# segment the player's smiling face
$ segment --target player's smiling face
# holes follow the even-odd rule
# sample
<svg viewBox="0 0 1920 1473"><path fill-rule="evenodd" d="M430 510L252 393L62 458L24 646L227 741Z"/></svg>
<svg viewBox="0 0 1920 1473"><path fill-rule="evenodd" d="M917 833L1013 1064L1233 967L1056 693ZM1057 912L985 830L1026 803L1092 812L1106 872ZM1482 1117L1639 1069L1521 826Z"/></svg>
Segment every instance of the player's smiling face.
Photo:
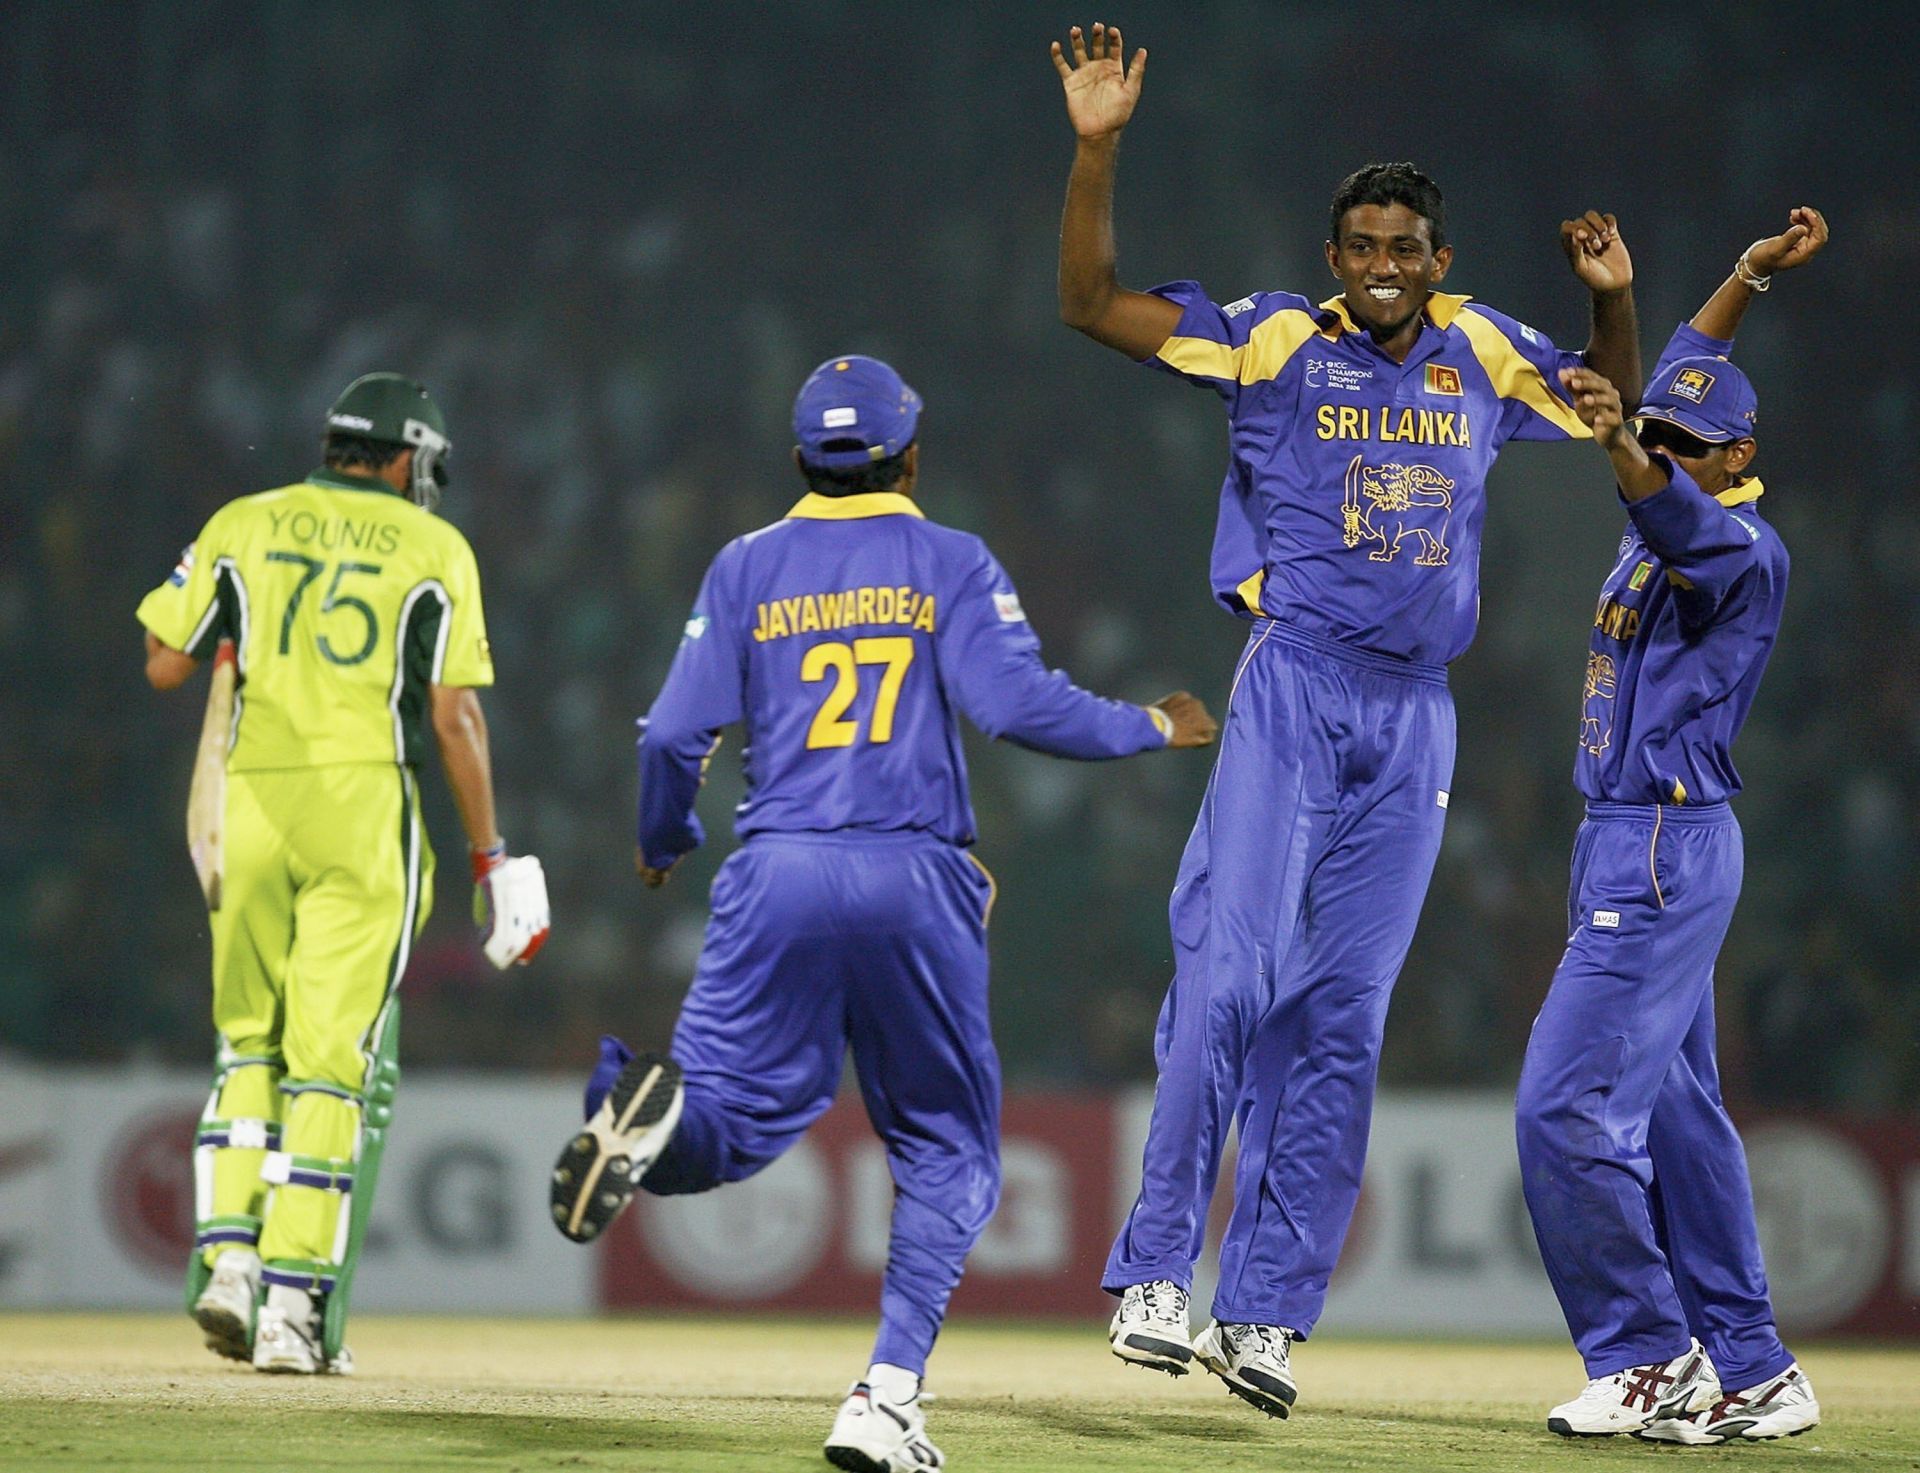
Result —
<svg viewBox="0 0 1920 1473"><path fill-rule="evenodd" d="M1325 244L1329 266L1344 285L1344 298L1351 318L1384 345L1394 345L1399 338L1417 336L1417 320L1434 287L1444 279L1452 257L1451 246L1433 247L1430 222L1404 204L1362 204L1349 210L1342 216L1339 238Z"/></svg>

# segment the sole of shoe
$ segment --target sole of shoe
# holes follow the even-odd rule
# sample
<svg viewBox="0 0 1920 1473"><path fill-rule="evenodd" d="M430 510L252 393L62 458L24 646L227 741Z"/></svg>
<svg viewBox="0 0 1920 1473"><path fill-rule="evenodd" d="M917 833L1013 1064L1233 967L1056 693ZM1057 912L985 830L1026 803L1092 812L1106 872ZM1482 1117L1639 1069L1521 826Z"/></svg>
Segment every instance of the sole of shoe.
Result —
<svg viewBox="0 0 1920 1473"><path fill-rule="evenodd" d="M891 1473L892 1463L886 1459L877 1459L860 1449L847 1445L828 1445L824 1450L825 1461L846 1473Z"/></svg>
<svg viewBox="0 0 1920 1473"><path fill-rule="evenodd" d="M1196 1352L1205 1369L1222 1381L1229 1393L1272 1418L1286 1420L1297 1397L1297 1388L1259 1371L1232 1373L1223 1362L1213 1360Z"/></svg>
<svg viewBox="0 0 1920 1473"><path fill-rule="evenodd" d="M1548 1430L1557 1435L1570 1438L1599 1438L1619 1435L1620 1429L1597 1429L1593 1430L1577 1429L1565 1418L1549 1417L1547 1421ZM1640 1435L1637 1430L1634 1435Z"/></svg>
<svg viewBox="0 0 1920 1473"><path fill-rule="evenodd" d="M591 1121L563 1148L551 1178L551 1212L559 1231L574 1242L592 1242L632 1199L638 1176L658 1154L680 1116L682 1073L679 1064L663 1054L640 1054L626 1066ZM639 1171L633 1170L636 1158L641 1158Z"/></svg>
<svg viewBox="0 0 1920 1473"><path fill-rule="evenodd" d="M202 1303L195 1306L192 1318L204 1334L206 1348L225 1358L240 1361L250 1361L249 1328L245 1320L227 1306Z"/></svg>
<svg viewBox="0 0 1920 1473"><path fill-rule="evenodd" d="M1190 1345L1137 1331L1110 1337L1110 1347L1114 1355L1127 1364L1177 1377L1188 1374L1194 1353Z"/></svg>

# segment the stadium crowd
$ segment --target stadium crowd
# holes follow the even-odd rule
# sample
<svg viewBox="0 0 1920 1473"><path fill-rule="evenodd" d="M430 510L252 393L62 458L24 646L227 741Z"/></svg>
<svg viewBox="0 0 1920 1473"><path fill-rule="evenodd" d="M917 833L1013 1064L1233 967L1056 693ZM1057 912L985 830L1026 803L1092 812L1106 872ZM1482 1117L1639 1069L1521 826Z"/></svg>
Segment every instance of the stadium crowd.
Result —
<svg viewBox="0 0 1920 1473"><path fill-rule="evenodd" d="M1099 690L1143 700L1187 684L1221 709L1242 627L1208 602L1204 566L1224 448L1214 403L1114 361L1057 323L1052 295L1058 208L1070 143L1030 7L980 8L926 30L923 62L867 42L852 4L778 8L716 49L714 28L690 13L606 45L618 7L575 6L527 36L521 11L443 7L294 9L213 3L137 7L142 24L30 5L9 29L0 223L11 279L0 301L0 817L0 1052L54 1060L198 1060L208 1048L205 922L180 834L196 704L153 701L140 678L134 606L223 499L292 480L316 461L321 411L354 374L383 366L418 375L445 405L456 447L444 509L476 546L501 684L486 696L507 838L547 864L557 929L536 967L496 976L470 943L459 831L434 784L440 903L406 985L409 1063L578 1067L601 1029L657 1038L685 985L740 769L718 760L704 808L717 840L659 895L632 878L633 730L673 652L701 570L723 540L776 518L802 489L788 462L790 396L812 363L842 348L885 354L925 395L922 493L931 515L983 533L1006 561L1053 659ZM1698 112L1659 51L1594 58L1571 27L1510 6L1461 20L1453 108L1421 149L1388 119L1343 119L1310 77L1360 63L1330 17L1254 26L1246 0L1128 26L1155 54L1155 112L1128 138L1120 206L1130 283L1198 275L1218 298L1321 280L1325 201L1346 170L1384 150L1409 151L1447 187L1458 259L1450 282L1575 345L1587 327L1554 238L1560 217L1591 205L1617 210L1636 261L1646 351L1724 274L1734 244L1818 190L1836 225L1833 266L1758 303L1738 352L1762 392L1759 472L1795 561L1785 631L1740 751L1748 878L1719 985L1728 1096L1763 1106L1914 1107L1920 1091L1920 506L1904 493L1916 374L1833 325L1872 323L1920 213L1819 150L1818 102L1868 34L1843 18L1821 58L1774 45L1770 21L1716 43L1806 115L1762 131ZM1510 453L1492 482L1480 642L1455 668L1462 746L1445 851L1388 1028L1387 1078L1402 1086L1509 1083L1561 947L1585 624L1622 522L1599 457L1577 446ZM1203 763L1061 764L974 744L980 854L1002 883L993 944L1000 1047L1013 1080L1073 1086L1151 1079L1151 1029L1170 966L1164 898L1204 780ZM1556 129L1514 131L1514 79L1611 129L1613 157L1570 169ZM350 95L312 56L353 57Z"/></svg>

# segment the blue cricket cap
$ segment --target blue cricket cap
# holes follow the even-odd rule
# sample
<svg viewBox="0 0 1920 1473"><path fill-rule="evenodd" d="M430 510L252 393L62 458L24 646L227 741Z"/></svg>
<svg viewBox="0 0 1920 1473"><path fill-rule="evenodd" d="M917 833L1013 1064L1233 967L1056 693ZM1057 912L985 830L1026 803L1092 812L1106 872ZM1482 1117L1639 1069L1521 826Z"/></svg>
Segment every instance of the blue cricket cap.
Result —
<svg viewBox="0 0 1920 1473"><path fill-rule="evenodd" d="M914 440L923 400L888 364L869 356L849 355L828 359L813 370L798 392L793 409L793 430L804 462L827 469L848 469L894 456Z"/></svg>
<svg viewBox="0 0 1920 1473"><path fill-rule="evenodd" d="M1757 396L1747 376L1729 360L1711 355L1680 358L1656 374L1633 417L1670 422L1707 443L1722 444L1753 436L1757 417Z"/></svg>

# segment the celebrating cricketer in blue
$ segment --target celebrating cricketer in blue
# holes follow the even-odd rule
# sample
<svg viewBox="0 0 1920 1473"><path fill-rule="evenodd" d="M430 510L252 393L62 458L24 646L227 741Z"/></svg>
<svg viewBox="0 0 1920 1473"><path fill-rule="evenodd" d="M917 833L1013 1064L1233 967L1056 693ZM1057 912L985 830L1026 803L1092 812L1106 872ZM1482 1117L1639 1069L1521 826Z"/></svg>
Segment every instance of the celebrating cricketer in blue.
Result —
<svg viewBox="0 0 1920 1473"><path fill-rule="evenodd" d="M1592 369L1565 370L1575 409L1609 457L1630 521L1601 592L1587 654L1574 782L1588 802L1573 854L1568 944L1533 1030L1518 1091L1518 1138L1525 1194L1548 1273L1591 1379L1582 1394L1550 1411L1549 1429L1568 1436L1626 1433L1688 1445L1788 1436L1814 1426L1820 1414L1810 1383L1778 1336L1760 1251L1743 1146L1722 1102L1716 1060L1712 970L1742 886L1743 836L1727 801L1742 788L1730 751L1751 706L1778 631L1790 563L1782 539L1761 513L1762 482L1747 472L1756 452L1757 396L1727 355L1751 297L1822 249L1829 231L1818 211L1795 209L1784 234L1755 242L1696 316L1673 334L1629 427L1618 390Z"/></svg>
<svg viewBox="0 0 1920 1473"><path fill-rule="evenodd" d="M927 521L915 500L921 398L884 362L850 355L822 363L794 402L795 457L810 490L781 520L727 544L708 570L668 677L642 727L637 867L651 885L703 840L694 800L722 727L746 724L748 792L735 823L743 844L719 869L704 946L668 1055L632 1054L609 1038L588 1096L588 1125L562 1152L551 1191L556 1224L575 1240L593 1239L640 1187L659 1195L699 1192L753 1175L781 1155L834 1100L849 1044L869 1118L887 1147L896 1193L873 1364L840 1407L825 1453L839 1468L905 1473L942 1466L919 1404L920 1378L966 1256L994 1209L999 1191L999 1065L989 1028L986 930L995 884L971 852L975 834L957 718L1036 751L1086 760L1210 744L1217 728L1201 702L1182 691L1148 707L1096 697L1045 665L1013 584L980 538Z"/></svg>
<svg viewBox="0 0 1920 1473"><path fill-rule="evenodd" d="M1210 571L1216 600L1252 625L1232 686L1219 755L1169 903L1176 966L1155 1039L1159 1072L1138 1198L1110 1253L1102 1284L1120 1299L1109 1341L1122 1360L1181 1375L1196 1358L1236 1394L1272 1416L1286 1416L1296 1394L1289 1347L1313 1330L1359 1191L1384 1019L1440 847L1456 746L1445 665L1465 650L1475 629L1486 474L1506 441L1586 438L1557 375L1585 362L1635 392L1640 381L1628 256L1609 216L1563 222L1562 245L1592 297L1593 337L1584 355L1563 352L1530 326L1438 288L1452 265L1440 190L1409 164L1372 165L1347 178L1334 197L1325 260L1342 291L1324 302L1285 292L1259 292L1218 306L1195 281L1130 292L1117 281L1111 207L1118 140L1142 90L1146 52L1123 69L1120 32L1099 25L1052 49L1077 141L1060 239L1060 306L1066 322L1129 357L1218 392L1228 411L1231 441ZM1228 1124L1238 1119L1239 1153L1211 1325L1190 1339L1186 1307Z"/></svg>

